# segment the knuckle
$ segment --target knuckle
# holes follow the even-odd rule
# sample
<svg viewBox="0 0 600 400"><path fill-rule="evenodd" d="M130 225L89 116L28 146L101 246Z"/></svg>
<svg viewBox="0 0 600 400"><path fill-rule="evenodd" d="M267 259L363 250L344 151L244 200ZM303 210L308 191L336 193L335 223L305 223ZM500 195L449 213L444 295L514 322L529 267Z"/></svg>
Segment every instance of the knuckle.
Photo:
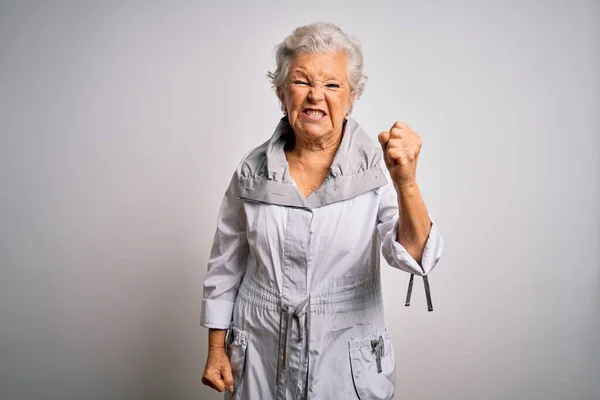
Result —
<svg viewBox="0 0 600 400"><path fill-rule="evenodd" d="M398 159L403 154L397 149L391 149L388 154L391 158Z"/></svg>
<svg viewBox="0 0 600 400"><path fill-rule="evenodd" d="M392 146L392 148L400 148L402 147L402 143L401 139L397 138L394 138L389 141L390 146Z"/></svg>
<svg viewBox="0 0 600 400"><path fill-rule="evenodd" d="M394 128L390 131L390 135L395 138L399 138L402 137L403 131L399 128Z"/></svg>

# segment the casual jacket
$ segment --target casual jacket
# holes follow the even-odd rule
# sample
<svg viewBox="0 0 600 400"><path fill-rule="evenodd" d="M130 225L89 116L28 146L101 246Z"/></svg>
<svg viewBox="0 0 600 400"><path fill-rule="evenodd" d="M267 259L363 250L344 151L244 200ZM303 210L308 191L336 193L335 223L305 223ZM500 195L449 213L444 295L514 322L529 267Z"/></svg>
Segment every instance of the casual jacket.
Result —
<svg viewBox="0 0 600 400"><path fill-rule="evenodd" d="M398 216L397 196L382 158L381 148L351 119L346 122L343 137L325 182L305 199L291 178L284 151L285 142L294 136L287 118L282 118L271 139L246 155L234 175L224 196L205 280L201 324L209 328L228 329L227 345L234 376L235 392L226 394L226 398L245 399L392 399L395 391L395 365L394 352L383 310L380 276L380 253L392 267L418 275L427 275L437 263L442 253L443 241L433 221L420 266L397 240Z"/></svg>

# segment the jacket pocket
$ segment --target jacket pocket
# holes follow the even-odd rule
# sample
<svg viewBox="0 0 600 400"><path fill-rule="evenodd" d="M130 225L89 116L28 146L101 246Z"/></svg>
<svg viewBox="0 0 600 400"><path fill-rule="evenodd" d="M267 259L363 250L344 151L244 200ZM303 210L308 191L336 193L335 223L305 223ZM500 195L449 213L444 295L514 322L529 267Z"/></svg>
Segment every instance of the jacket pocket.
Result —
<svg viewBox="0 0 600 400"><path fill-rule="evenodd" d="M362 400L385 400L393 398L395 390L395 363L393 346L387 328L383 333L365 338L361 340L351 340L349 343L349 352L353 383L359 398Z"/></svg>
<svg viewBox="0 0 600 400"><path fill-rule="evenodd" d="M227 392L226 398L233 399L241 396L242 388L242 382L244 370L248 340L248 333L235 327L231 327L227 333L227 354L231 365L234 384L234 392L225 391Z"/></svg>

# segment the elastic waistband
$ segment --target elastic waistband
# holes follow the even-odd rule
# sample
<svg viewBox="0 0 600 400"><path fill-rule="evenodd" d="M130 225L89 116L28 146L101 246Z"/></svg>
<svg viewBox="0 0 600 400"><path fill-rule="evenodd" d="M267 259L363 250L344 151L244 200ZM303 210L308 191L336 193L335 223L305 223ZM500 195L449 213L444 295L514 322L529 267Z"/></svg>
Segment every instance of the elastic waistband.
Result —
<svg viewBox="0 0 600 400"><path fill-rule="evenodd" d="M370 309L380 306L382 302L381 286L379 280L368 280L344 286L323 289L310 293L310 309L312 313L340 313ZM246 276L240 286L238 292L238 296L245 302L258 307L277 310L284 306L282 298L278 292L248 276Z"/></svg>

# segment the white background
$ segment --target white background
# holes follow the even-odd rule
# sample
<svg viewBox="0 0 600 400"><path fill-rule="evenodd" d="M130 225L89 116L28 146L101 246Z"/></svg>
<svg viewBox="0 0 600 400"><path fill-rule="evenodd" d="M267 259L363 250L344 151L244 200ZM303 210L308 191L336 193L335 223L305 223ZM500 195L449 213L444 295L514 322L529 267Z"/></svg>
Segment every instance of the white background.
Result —
<svg viewBox="0 0 600 400"><path fill-rule="evenodd" d="M435 311L427 313L421 280L417 280L410 309L403 306L408 274L384 267L384 293L397 356L398 399L599 399L600 275L598 92L598 3L594 1L530 1L204 2L57 1L0 1L0 400L217 399L222 397L199 383L206 355L207 332L198 326L202 284L222 193L243 154L269 137L282 113L265 75L274 68L274 47L297 26L320 20L333 21L362 41L370 79L363 97L356 103L353 117L374 137L398 119L409 124L424 140L418 176L424 197L446 242L445 254L431 278Z"/></svg>

